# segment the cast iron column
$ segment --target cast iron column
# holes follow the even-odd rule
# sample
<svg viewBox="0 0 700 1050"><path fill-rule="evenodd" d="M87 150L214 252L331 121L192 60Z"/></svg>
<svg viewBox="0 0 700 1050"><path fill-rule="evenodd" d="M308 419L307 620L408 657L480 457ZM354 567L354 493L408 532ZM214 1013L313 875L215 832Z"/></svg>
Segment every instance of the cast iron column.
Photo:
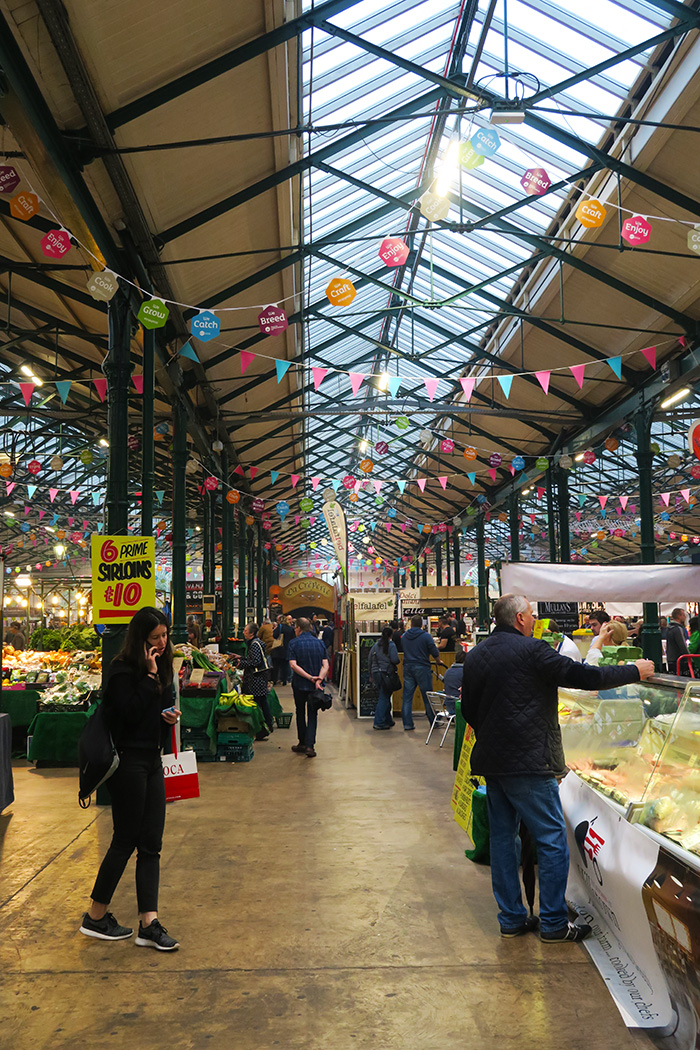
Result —
<svg viewBox="0 0 700 1050"><path fill-rule="evenodd" d="M121 289L108 303L109 345L108 354L103 367L108 382L107 401L108 452L106 492L106 535L126 535L128 531L128 397L131 368L130 361L130 340L131 318L127 300ZM121 647L128 625L107 624L102 638L102 668L104 685L106 673L112 660Z"/></svg>
<svg viewBox="0 0 700 1050"><path fill-rule="evenodd" d="M262 531L259 523L257 529L257 572L256 601L256 616L258 624L262 623L265 602L264 589L263 554L264 554L262 538Z"/></svg>
<svg viewBox="0 0 700 1050"><path fill-rule="evenodd" d="M457 529L453 538L454 575L455 586L461 586L461 561L460 540L459 535Z"/></svg>
<svg viewBox="0 0 700 1050"><path fill-rule="evenodd" d="M510 539L510 557L512 562L520 562L520 552L519 529L520 525L519 518L519 500L517 492L512 492L509 501L509 517Z"/></svg>
<svg viewBox="0 0 700 1050"><path fill-rule="evenodd" d="M436 542L435 548L436 587L442 587L443 583L442 560L442 546L441 542Z"/></svg>
<svg viewBox="0 0 700 1050"><path fill-rule="evenodd" d="M568 472L560 466L557 470L557 495L559 522L559 538L560 560L563 564L571 562L570 539L569 503Z"/></svg>
<svg viewBox="0 0 700 1050"><path fill-rule="evenodd" d="M476 519L476 535L478 578L478 610L479 626L483 629L487 629L489 622L489 609L487 580L485 560L484 515L479 513Z"/></svg>
<svg viewBox="0 0 700 1050"><path fill-rule="evenodd" d="M223 652L228 652L228 638L232 634L233 604L233 555L232 506L226 498L225 490L222 497L222 511L221 515L222 529L222 607L221 624L222 638L221 647ZM228 478L228 456L225 450L222 454L222 475L225 483Z"/></svg>
<svg viewBox="0 0 700 1050"><path fill-rule="evenodd" d="M215 594L215 493L205 491L203 499L204 507L203 574L203 591L207 594Z"/></svg>
<svg viewBox="0 0 700 1050"><path fill-rule="evenodd" d="M144 536L151 536L153 532L154 459L154 387L155 331L151 329L143 329L143 381L142 404L142 460L141 531Z"/></svg>
<svg viewBox="0 0 700 1050"><path fill-rule="evenodd" d="M546 492L548 523L549 556L552 563L557 562L557 542L556 525L554 507L554 499L552 469L551 468L546 471Z"/></svg>
<svg viewBox="0 0 700 1050"><path fill-rule="evenodd" d="M446 576L446 583L449 588L452 583L452 567L450 555L450 541L449 534L445 534L445 554Z"/></svg>
<svg viewBox="0 0 700 1050"><path fill-rule="evenodd" d="M238 539L238 587L239 607L238 618L238 637L242 638L243 630L247 621L246 612L246 527L244 517L240 510L237 517Z"/></svg>
<svg viewBox="0 0 700 1050"><path fill-rule="evenodd" d="M421 571L422 581L422 586L427 588L427 547L423 551Z"/></svg>
<svg viewBox="0 0 700 1050"><path fill-rule="evenodd" d="M186 475L187 453L187 419L184 407L177 399L173 407L173 423L174 429L173 452L172 541L172 641L181 644L187 640L186 619Z"/></svg>
<svg viewBox="0 0 700 1050"><path fill-rule="evenodd" d="M636 454L639 478L640 523L641 543L641 564L655 564L654 510L652 484L653 454L650 447L650 435L652 419L656 403L642 406L635 416L637 447ZM642 647L644 656L654 662L657 671L662 670L662 649L657 603L643 603ZM675 673L675 668L670 668L671 673Z"/></svg>

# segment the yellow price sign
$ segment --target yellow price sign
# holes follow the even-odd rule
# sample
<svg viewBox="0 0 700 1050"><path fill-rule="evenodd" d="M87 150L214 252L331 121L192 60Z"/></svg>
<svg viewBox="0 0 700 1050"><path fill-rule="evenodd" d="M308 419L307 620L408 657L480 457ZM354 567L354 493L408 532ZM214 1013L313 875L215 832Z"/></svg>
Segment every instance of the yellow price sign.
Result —
<svg viewBox="0 0 700 1050"><path fill-rule="evenodd" d="M137 536L104 536L94 533L91 538L93 617L95 623L128 623L138 609L147 606L154 606L156 598L155 581L155 541L153 537Z"/></svg>
<svg viewBox="0 0 700 1050"><path fill-rule="evenodd" d="M535 621L532 638L541 639L544 633L549 628L549 618L544 619L539 619Z"/></svg>

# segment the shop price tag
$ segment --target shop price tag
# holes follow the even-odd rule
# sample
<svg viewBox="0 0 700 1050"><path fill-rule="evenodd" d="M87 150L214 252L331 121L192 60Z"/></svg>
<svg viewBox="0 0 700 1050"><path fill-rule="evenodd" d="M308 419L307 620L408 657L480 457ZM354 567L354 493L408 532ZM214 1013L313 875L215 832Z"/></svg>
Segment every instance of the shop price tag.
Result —
<svg viewBox="0 0 700 1050"><path fill-rule="evenodd" d="M189 685L198 685L202 684L205 672L203 668L193 668L189 681Z"/></svg>
<svg viewBox="0 0 700 1050"><path fill-rule="evenodd" d="M132 536L106 536L93 534L91 538L93 611L96 623L128 623L137 610L145 606L156 606L155 579L155 541L154 537Z"/></svg>

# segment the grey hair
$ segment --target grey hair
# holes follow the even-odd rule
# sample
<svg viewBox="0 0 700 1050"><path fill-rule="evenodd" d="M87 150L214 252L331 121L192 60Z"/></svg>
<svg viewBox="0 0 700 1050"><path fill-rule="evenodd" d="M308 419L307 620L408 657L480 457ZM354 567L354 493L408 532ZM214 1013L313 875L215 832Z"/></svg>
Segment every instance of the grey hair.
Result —
<svg viewBox="0 0 700 1050"><path fill-rule="evenodd" d="M530 604L528 600L524 595L510 593L504 595L495 603L494 610L496 625L500 627L510 626L514 626L518 614L524 612L530 608Z"/></svg>

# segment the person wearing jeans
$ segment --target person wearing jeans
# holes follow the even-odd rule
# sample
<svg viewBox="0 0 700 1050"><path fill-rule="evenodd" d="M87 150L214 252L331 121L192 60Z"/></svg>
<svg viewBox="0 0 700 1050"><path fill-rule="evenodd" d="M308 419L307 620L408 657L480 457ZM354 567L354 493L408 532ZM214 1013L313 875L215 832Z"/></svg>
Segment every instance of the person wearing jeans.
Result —
<svg viewBox="0 0 700 1050"><path fill-rule="evenodd" d="M295 702L298 744L292 747L293 751L310 757L317 757L315 748L318 708L318 691L323 689L323 683L327 676L329 667L325 646L312 632L311 622L306 618L297 619L295 629L295 638L290 641L288 651L290 666L293 672L292 687Z"/></svg>
<svg viewBox="0 0 700 1050"><path fill-rule="evenodd" d="M379 695L375 711L373 727L376 730L387 730L392 728L395 723L392 717L392 692L390 686L391 678L395 675L399 660L398 652L395 644L392 639L394 629L390 626L385 626L381 638L370 651L368 664L371 681L378 687Z"/></svg>
<svg viewBox="0 0 700 1050"><path fill-rule="evenodd" d="M556 652L544 641L531 638L536 618L525 595L505 594L494 605L496 629L465 656L460 710L477 737L471 755L471 773L486 777L490 835L490 858L493 893L499 908L498 918L502 937L517 937L540 928L540 939L546 943L579 942L591 933L590 925L569 923L565 900L569 855L557 780L567 774L558 719L558 686L595 691L639 681L655 673L652 661L600 668L578 663ZM535 844L538 856L540 917L529 916L522 901L518 870L518 829L522 820Z"/></svg>
<svg viewBox="0 0 700 1050"><path fill-rule="evenodd" d="M422 629L422 616L416 615L412 617L410 629L404 633L401 640L404 657L403 670L404 680L402 702L402 717L404 730L415 730L412 708L413 698L416 688L420 689L428 719L431 724L434 718L434 713L427 696L428 692L433 690L433 676L430 661L431 656L439 662L440 655L434 640L430 634Z"/></svg>

